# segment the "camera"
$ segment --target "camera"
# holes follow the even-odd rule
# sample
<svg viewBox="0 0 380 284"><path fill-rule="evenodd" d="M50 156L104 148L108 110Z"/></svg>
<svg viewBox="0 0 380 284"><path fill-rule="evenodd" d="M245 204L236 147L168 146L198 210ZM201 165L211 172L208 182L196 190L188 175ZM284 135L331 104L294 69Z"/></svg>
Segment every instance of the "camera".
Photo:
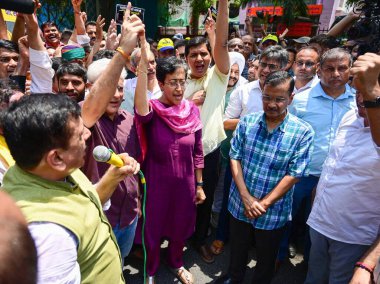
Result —
<svg viewBox="0 0 380 284"><path fill-rule="evenodd" d="M348 30L347 34L348 40L353 40L359 43L358 55L361 55L367 52L371 52L376 53L380 51L380 0L364 0L357 3L354 8L354 12L361 15L360 19Z"/></svg>

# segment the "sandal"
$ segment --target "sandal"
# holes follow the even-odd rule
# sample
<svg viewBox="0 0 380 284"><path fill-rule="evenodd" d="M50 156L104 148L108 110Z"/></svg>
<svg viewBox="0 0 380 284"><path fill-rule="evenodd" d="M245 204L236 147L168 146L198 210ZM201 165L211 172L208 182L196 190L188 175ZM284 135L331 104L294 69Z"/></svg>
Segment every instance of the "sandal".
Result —
<svg viewBox="0 0 380 284"><path fill-rule="evenodd" d="M194 278L192 274L182 266L181 267L176 269L172 268L169 268L170 270L176 277L181 283L186 284L193 284L194 282Z"/></svg>
<svg viewBox="0 0 380 284"><path fill-rule="evenodd" d="M219 240L214 240L210 247L211 252L215 255L218 255L222 253L224 249L224 242Z"/></svg>

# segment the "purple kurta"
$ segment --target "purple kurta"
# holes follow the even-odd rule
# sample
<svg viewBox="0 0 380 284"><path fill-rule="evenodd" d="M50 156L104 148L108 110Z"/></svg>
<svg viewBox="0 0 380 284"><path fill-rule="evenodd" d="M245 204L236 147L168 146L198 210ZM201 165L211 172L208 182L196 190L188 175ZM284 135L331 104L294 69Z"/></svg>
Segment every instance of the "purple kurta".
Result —
<svg viewBox="0 0 380 284"><path fill-rule="evenodd" d="M148 144L146 157L143 163L143 171L146 177L147 185L146 217L145 234L145 243L148 249L156 246L160 244L162 238L166 238L170 240L183 242L194 233L196 215L195 194L195 169L203 168L204 164L201 136L201 129L191 134L185 134L177 133L170 129L164 121L153 110L145 116L141 116L136 113L135 117L143 126ZM141 240L141 225L138 236L140 242Z"/></svg>
<svg viewBox="0 0 380 284"><path fill-rule="evenodd" d="M137 159L140 154L140 149L138 141L136 129L134 123L133 116L125 111L119 110L113 121L104 114L90 130L91 134L90 138L86 141L87 146L86 153L86 160L82 170L93 184L97 183L109 167L109 164L95 161L92 154L93 149L98 145L103 145L113 150L116 154L126 152L132 157ZM105 212L113 229L116 225L120 225L120 228L124 228L131 224L137 214L138 176L129 176L120 182L117 188L111 196L111 208Z"/></svg>

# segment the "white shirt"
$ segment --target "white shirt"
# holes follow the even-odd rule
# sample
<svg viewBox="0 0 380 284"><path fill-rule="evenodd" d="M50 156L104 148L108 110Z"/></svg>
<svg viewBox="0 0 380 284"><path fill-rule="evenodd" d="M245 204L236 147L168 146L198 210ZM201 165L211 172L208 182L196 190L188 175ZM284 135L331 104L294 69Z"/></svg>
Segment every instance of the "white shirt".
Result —
<svg viewBox="0 0 380 284"><path fill-rule="evenodd" d="M232 92L224 116L224 120L240 118L250 113L261 111L263 110L262 101L262 91L260 87L259 80L255 81L241 85Z"/></svg>
<svg viewBox="0 0 380 284"><path fill-rule="evenodd" d="M30 89L31 93L52 93L52 79L54 75L54 71L52 67L52 62L46 50L40 51L41 50L36 50L29 48L30 71L32 79L31 85Z"/></svg>
<svg viewBox="0 0 380 284"><path fill-rule="evenodd" d="M76 237L72 232L57 224L48 222L33 222L28 225L28 227L36 246L38 259L38 284L80 284L81 278L79 263L77 261L77 247L79 243Z"/></svg>
<svg viewBox="0 0 380 284"><path fill-rule="evenodd" d="M380 233L380 148L375 145L372 139L369 127L364 127L364 120L358 114L356 110L351 110L345 114L338 129L336 137L331 146L330 151L325 161L317 188L316 197L307 224L320 233L332 239L346 243L364 245L372 245Z"/></svg>
<svg viewBox="0 0 380 284"><path fill-rule="evenodd" d="M320 81L320 80L316 74L307 84L299 89L298 90L295 86L293 92L295 94L299 93L303 91L311 88L318 84ZM296 77L294 77L294 80L296 80Z"/></svg>
<svg viewBox="0 0 380 284"><path fill-rule="evenodd" d="M124 100L121 105L121 109L127 110L130 114L134 115L134 101L135 91L137 83L137 77L132 78L124 80ZM156 86L153 91L154 92L149 92L151 91L147 90L148 99L157 99L162 96L161 95L161 89L157 86Z"/></svg>

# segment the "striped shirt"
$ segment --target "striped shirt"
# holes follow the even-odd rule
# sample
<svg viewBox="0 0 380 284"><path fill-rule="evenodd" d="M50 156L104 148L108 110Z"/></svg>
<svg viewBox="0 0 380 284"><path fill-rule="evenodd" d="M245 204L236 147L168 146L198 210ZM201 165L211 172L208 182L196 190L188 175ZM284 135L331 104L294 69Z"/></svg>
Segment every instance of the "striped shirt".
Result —
<svg viewBox="0 0 380 284"><path fill-rule="evenodd" d="M288 113L282 123L271 131L267 130L265 115L263 112L248 114L241 119L237 127L235 135L231 143L230 158L234 160L240 160L243 171L243 177L246 185L251 195L259 199L263 198L287 175L298 178L308 175L308 165L310 158L314 133L311 126L302 120L293 115ZM266 210L265 214L258 218L252 219L248 219L244 214L244 206L238 190L234 181L231 185L228 208L231 214L237 219L251 224L258 229L270 230L282 227L291 218L291 209L293 188L288 191L283 197Z"/></svg>

